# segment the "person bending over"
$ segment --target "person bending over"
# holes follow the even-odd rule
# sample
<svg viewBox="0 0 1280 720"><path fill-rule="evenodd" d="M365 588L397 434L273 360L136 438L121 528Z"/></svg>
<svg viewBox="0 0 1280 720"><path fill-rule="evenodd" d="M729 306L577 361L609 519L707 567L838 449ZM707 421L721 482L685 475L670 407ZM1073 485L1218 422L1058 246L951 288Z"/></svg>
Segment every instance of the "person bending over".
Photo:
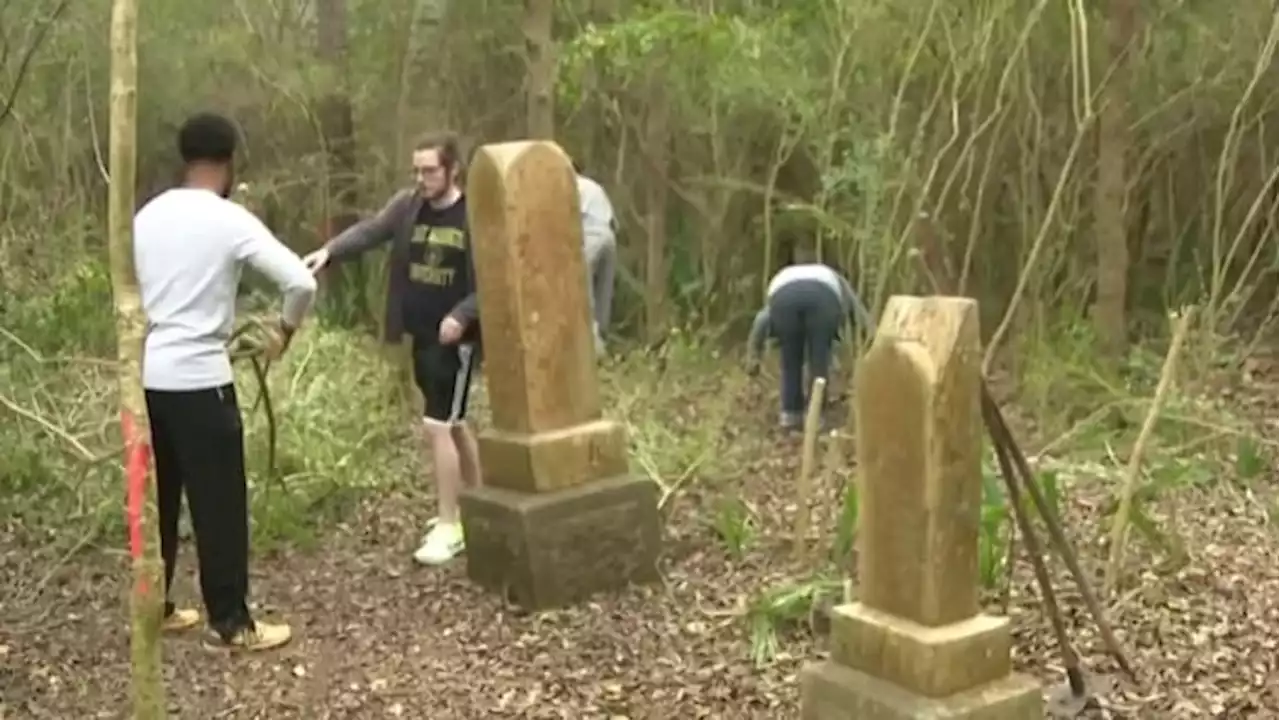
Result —
<svg viewBox="0 0 1280 720"><path fill-rule="evenodd" d="M803 423L807 389L804 383L804 368L807 357L810 379L828 378L834 345L847 318L868 331L873 327L869 315L846 279L830 267L818 263L785 266L772 278L767 290L767 303L755 316L748 342L748 367L752 374L758 373L760 358L767 338L778 338L781 352L781 409L778 423L785 429L799 428Z"/></svg>
<svg viewBox="0 0 1280 720"><path fill-rule="evenodd" d="M428 521L427 531L413 557L420 563L435 565L447 562L465 550L458 503L462 484L477 485L480 481L479 456L475 435L465 421L472 376L480 360L478 313L467 220L466 199L460 187L461 155L457 139L448 133L428 136L419 141L411 157L416 186L396 193L378 214L354 225L303 259L315 273L331 262L349 260L383 243L391 242L384 342L398 344L406 333L411 337L414 378L425 400L423 438L433 461L438 501L438 516Z"/></svg>
<svg viewBox="0 0 1280 720"><path fill-rule="evenodd" d="M584 254L587 268L588 293L591 309L596 350L599 355L604 353L603 339L610 321L616 270L616 253L615 216L612 204L605 190L594 180L584 175L580 164L574 159L573 166L575 171L583 229Z"/></svg>
<svg viewBox="0 0 1280 720"><path fill-rule="evenodd" d="M176 608L167 598L174 574L182 496L186 495L196 541L200 583L213 645L257 651L282 646L292 637L289 625L254 622L247 604L249 585L249 527L243 431L227 345L233 326L240 269L245 263L274 280L285 296L273 353L285 349L311 307L317 284L305 264L245 208L229 200L238 132L230 120L217 114L198 114L185 121L176 138L185 169L181 186L160 193L138 211L134 219L134 257L141 298L148 325L143 356L143 380L155 462L159 521L166 593L164 630L173 631L193 627L201 621L198 610Z"/></svg>

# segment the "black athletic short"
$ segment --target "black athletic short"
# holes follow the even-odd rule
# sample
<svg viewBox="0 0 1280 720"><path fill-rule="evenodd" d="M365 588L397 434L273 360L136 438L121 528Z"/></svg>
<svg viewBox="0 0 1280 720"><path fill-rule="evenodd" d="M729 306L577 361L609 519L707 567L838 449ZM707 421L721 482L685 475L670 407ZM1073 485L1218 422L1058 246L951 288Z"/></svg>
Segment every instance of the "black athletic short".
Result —
<svg viewBox="0 0 1280 720"><path fill-rule="evenodd" d="M412 349L414 379L424 398L424 420L452 425L465 420L473 374L479 363L479 345L472 343L451 345L415 340Z"/></svg>

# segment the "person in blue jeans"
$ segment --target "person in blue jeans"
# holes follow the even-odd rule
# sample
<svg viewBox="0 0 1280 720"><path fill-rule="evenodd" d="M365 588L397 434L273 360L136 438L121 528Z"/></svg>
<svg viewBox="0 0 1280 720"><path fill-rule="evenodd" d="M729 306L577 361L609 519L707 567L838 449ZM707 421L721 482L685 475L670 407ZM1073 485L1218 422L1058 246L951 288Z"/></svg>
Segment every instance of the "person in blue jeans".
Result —
<svg viewBox="0 0 1280 720"><path fill-rule="evenodd" d="M833 348L847 320L870 332L874 324L864 306L846 279L829 266L818 263L790 264L775 275L768 286L766 305L755 316L748 342L748 371L753 375L757 373L765 342L770 337L778 339L781 353L781 410L778 422L783 429L795 429L803 424L806 399L804 371L807 358L810 379L828 378L832 362Z"/></svg>
<svg viewBox="0 0 1280 720"><path fill-rule="evenodd" d="M576 176L583 230L583 241L587 275L588 291L596 352L599 356L605 352L604 337L608 330L614 291L617 252L616 235L617 225L613 206L606 192L599 183L585 175L581 164L575 158L572 162Z"/></svg>

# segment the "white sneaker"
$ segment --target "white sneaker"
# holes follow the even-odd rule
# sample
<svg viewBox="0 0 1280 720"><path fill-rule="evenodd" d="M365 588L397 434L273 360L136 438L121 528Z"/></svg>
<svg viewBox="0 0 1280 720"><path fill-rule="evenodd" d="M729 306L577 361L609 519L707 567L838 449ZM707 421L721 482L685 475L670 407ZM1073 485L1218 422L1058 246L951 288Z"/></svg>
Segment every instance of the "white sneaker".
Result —
<svg viewBox="0 0 1280 720"><path fill-rule="evenodd" d="M454 558L465 550L465 543L461 523L445 523L437 521L429 530L424 538L421 546L414 554L414 560L420 564L431 565L438 565L446 563Z"/></svg>
<svg viewBox="0 0 1280 720"><path fill-rule="evenodd" d="M439 516L433 516L426 521L426 531L419 542L420 546L426 544L431 532L439 522Z"/></svg>

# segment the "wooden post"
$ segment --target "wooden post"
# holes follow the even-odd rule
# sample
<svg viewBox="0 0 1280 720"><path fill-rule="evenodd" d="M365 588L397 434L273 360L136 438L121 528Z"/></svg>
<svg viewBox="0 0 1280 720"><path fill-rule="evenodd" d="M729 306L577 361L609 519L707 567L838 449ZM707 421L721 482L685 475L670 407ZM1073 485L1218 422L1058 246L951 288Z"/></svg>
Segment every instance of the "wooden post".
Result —
<svg viewBox="0 0 1280 720"><path fill-rule="evenodd" d="M111 27L111 58L108 229L111 275L116 315L119 368L120 420L124 451L127 523L133 580L130 598L131 616L132 717L136 720L155 720L166 717L166 704L161 666L160 626L163 612L163 567L158 545L155 485L152 469L149 429L141 371L145 323L133 260L133 225L136 176L137 37L138 0L113 0Z"/></svg>
<svg viewBox="0 0 1280 720"><path fill-rule="evenodd" d="M820 430L827 379L819 377L813 381L805 419L800 472L797 485L797 508L793 534L793 556L797 563L807 560L807 539L811 521L812 480L816 451L817 440Z"/></svg>

